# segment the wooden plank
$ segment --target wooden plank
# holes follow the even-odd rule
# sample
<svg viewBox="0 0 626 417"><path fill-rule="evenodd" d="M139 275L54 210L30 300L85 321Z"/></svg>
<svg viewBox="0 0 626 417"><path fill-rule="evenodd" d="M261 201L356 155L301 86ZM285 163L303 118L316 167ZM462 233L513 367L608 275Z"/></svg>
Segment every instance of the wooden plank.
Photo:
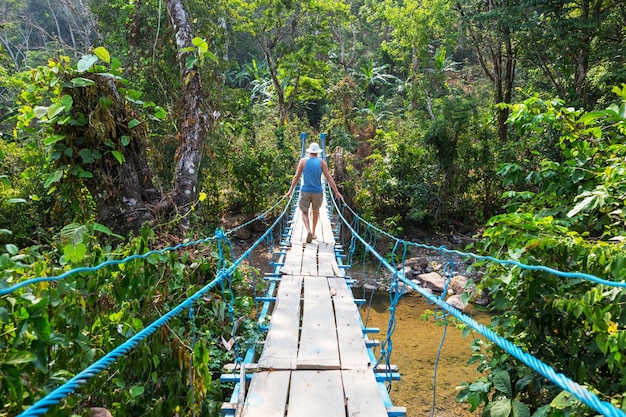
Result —
<svg viewBox="0 0 626 417"><path fill-rule="evenodd" d="M266 369L295 369L297 356L300 319L300 311L302 280L302 276L290 276L284 275L280 283L277 292L277 300L271 315L270 325L261 356L258 362L258 367Z"/></svg>
<svg viewBox="0 0 626 417"><path fill-rule="evenodd" d="M241 415L248 417L284 417L287 403L287 395L289 391L290 371L276 371L274 372L260 372L253 375L246 397Z"/></svg>
<svg viewBox="0 0 626 417"><path fill-rule="evenodd" d="M329 278L328 281L332 295L334 292L333 301L335 313L339 351L342 369L367 369L371 363L365 342L359 313L357 308L353 301L353 296L351 291L343 278Z"/></svg>
<svg viewBox="0 0 626 417"><path fill-rule="evenodd" d="M306 245L304 249L302 261L302 265L301 274L305 276L318 276L318 265L317 261L318 243L314 241Z"/></svg>
<svg viewBox="0 0 626 417"><path fill-rule="evenodd" d="M327 203L325 199L320 210L319 226L318 227L321 231L317 236L321 242L330 243L334 244L335 241L330 220L328 217Z"/></svg>
<svg viewBox="0 0 626 417"><path fill-rule="evenodd" d="M334 315L327 279L318 277L304 277L304 297L302 327L297 362L297 369L340 369L340 364Z"/></svg>
<svg viewBox="0 0 626 417"><path fill-rule="evenodd" d="M292 229L291 240L292 244L297 245L302 244L306 242L306 229L304 226L302 218L302 212L298 207L294 214L294 219Z"/></svg>
<svg viewBox="0 0 626 417"><path fill-rule="evenodd" d="M337 266L337 263L334 251L334 243L320 242L318 246L318 275L321 276L330 277L335 276L334 266Z"/></svg>
<svg viewBox="0 0 626 417"><path fill-rule="evenodd" d="M346 415L341 375L340 371L325 371L292 371L291 384L289 398L289 406L287 417L341 417Z"/></svg>
<svg viewBox="0 0 626 417"><path fill-rule="evenodd" d="M343 370L341 371L348 416L371 417L387 417L387 411L381 394L378 388L373 372L370 370Z"/></svg>
<svg viewBox="0 0 626 417"><path fill-rule="evenodd" d="M287 252L285 256L284 265L280 269L281 274L290 275L299 275L301 274L303 254L303 248L301 244L294 244Z"/></svg>

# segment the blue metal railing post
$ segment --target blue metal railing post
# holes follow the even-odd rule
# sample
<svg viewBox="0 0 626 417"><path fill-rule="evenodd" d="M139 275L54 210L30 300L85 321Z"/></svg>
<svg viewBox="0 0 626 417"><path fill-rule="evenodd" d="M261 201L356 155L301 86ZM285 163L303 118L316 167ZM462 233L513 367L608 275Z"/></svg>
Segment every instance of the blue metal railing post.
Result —
<svg viewBox="0 0 626 417"><path fill-rule="evenodd" d="M303 156L305 155L306 145L307 133L305 132L301 132L300 136L301 144L301 156Z"/></svg>
<svg viewBox="0 0 626 417"><path fill-rule="evenodd" d="M323 159L326 159L326 133L320 133L320 144L322 151L322 155L319 156Z"/></svg>

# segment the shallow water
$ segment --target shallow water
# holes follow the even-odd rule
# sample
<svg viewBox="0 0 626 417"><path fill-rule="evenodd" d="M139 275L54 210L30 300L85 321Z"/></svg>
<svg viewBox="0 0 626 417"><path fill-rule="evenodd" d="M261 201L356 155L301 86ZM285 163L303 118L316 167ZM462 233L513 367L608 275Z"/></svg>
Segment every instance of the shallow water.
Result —
<svg viewBox="0 0 626 417"><path fill-rule="evenodd" d="M407 408L407 417L455 417L478 416L480 409L470 414L469 405L456 403L457 387L463 382L472 382L481 375L476 370L477 364L467 365L467 361L471 356L470 345L472 340L478 337L475 332L464 338L461 331L453 324L448 325L437 367L435 391L433 389L435 360L444 332L444 326L436 323L432 316L426 322L420 318L425 310L435 311L436 306L428 303L423 297L417 294L408 294L401 298L396 309L396 326L392 336L392 345L391 364L398 365L402 380L392 382L390 396L394 406L402 406ZM359 294L360 290L354 289L355 298L363 297L369 301L361 307L361 314L366 327L378 327L381 333L369 334L369 338L382 341L386 338L390 314L389 309L389 295L385 292L376 292L372 294ZM482 324L489 324L490 317L488 313L475 311L470 314L473 319ZM378 357L381 349L377 347L374 353ZM433 413L433 393L435 393L434 414Z"/></svg>

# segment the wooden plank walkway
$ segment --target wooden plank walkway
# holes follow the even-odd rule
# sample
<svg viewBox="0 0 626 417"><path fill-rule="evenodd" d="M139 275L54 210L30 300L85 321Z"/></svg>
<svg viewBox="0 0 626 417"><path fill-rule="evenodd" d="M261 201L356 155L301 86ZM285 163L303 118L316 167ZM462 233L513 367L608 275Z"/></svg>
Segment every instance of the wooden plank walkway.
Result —
<svg viewBox="0 0 626 417"><path fill-rule="evenodd" d="M262 351L253 370L243 403L224 403L223 414L251 417L259 416L268 417L339 417L343 416L384 417L391 415L403 415L404 407L391 407L384 385L377 381L358 310L346 281L343 269L339 267L335 253L335 241L324 203L321 210L316 233L318 238L307 244L305 240L306 234L299 209L295 213L290 246L280 270L280 282L276 291L269 328Z"/></svg>

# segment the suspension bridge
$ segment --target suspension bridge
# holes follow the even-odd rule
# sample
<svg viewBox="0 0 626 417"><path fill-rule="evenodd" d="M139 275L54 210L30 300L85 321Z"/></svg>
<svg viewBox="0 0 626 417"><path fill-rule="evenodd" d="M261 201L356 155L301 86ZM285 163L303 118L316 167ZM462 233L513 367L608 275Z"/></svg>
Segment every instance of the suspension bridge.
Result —
<svg viewBox="0 0 626 417"><path fill-rule="evenodd" d="M371 329L365 329L361 321L357 305L342 267L332 226L328 216L321 216L313 242L306 243L306 232L299 207L293 218L289 240L281 249L275 271L267 278L279 283L274 298L264 298L273 305L269 328L260 357L253 368L246 368L245 363L232 369L243 371L254 369L247 392L243 393L246 383L238 383L232 402L224 405L224 414L248 416L372 416L405 415L405 408L392 407L383 381L389 374L384 367L377 367L367 335ZM222 375L222 380L236 380L241 377L235 373ZM323 203L321 213L328 212Z"/></svg>
<svg viewBox="0 0 626 417"><path fill-rule="evenodd" d="M442 295L435 295L404 276L402 265L391 265L387 259L403 259L409 244L438 252L453 266L452 255L554 274L566 278L584 279L602 285L624 288L626 283L610 281L587 274L556 271L545 266L521 264L517 262L406 242L387 234L366 221L344 204L340 206L326 189L315 241L308 243L295 198L290 200L266 231L238 258L227 265L223 258L230 237L237 229L258 221L266 222L283 200L251 221L229 231L218 230L213 237L104 262L94 267L77 268L57 276L28 279L7 288L0 288L0 297L41 282L60 281L74 274L87 273L139 259L147 259L154 255L209 243L217 245L220 255L219 269L213 280L111 351L107 353L26 409L19 416L40 416L75 392L89 380L128 353L175 317L187 311L192 322L194 306L206 293L228 281L250 254L266 242L271 252L270 271L264 278L269 284L266 294L256 297L261 306L258 316L259 323L266 333L260 355L253 346L226 368L220 380L233 386L232 397L222 405L222 414L237 416L403 416L408 413L406 407L393 405L387 391L389 382L400 378L398 370L390 362L395 308L405 287L410 287L446 314L457 319L601 415L616 417L626 417L626 413L568 377L448 304ZM364 300L354 298L350 286L354 282L347 273L350 269L350 255L358 244L392 274L389 328L378 357L372 351L376 344L368 335L379 330L364 327L358 307ZM378 253L370 235L381 233L395 243L391 257L385 257ZM345 247L341 236L349 236L349 247ZM367 233L359 231L360 224L366 225ZM346 209L352 219L346 219ZM275 245L274 236L280 240Z"/></svg>

